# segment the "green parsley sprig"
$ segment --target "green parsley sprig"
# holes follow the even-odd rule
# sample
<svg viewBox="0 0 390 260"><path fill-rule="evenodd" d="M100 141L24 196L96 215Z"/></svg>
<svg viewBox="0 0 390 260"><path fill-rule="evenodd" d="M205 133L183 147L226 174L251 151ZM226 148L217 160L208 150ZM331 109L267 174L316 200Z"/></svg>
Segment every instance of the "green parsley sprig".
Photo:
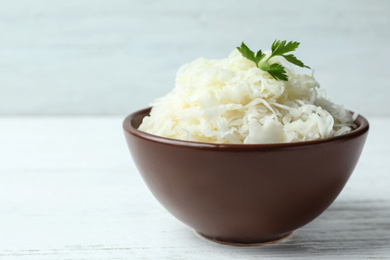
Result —
<svg viewBox="0 0 390 260"><path fill-rule="evenodd" d="M284 41L275 40L271 47L272 54L264 61L262 61L266 54L259 50L256 54L251 50L242 42L241 46L237 48L242 55L244 57L254 62L258 68L269 73L274 79L278 80L289 81L285 70L283 66L277 63L269 64L269 60L273 57L278 56L282 56L291 63L301 67L310 68L301 61L296 58L293 54L286 54L297 49L300 44L299 42L293 41L288 42Z"/></svg>

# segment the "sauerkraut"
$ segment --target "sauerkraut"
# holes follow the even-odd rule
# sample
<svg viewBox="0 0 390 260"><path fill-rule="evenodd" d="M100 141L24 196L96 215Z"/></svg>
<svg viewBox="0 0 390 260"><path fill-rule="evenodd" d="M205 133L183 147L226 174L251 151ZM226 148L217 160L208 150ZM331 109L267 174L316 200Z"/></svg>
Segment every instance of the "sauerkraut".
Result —
<svg viewBox="0 0 390 260"><path fill-rule="evenodd" d="M270 62L284 65L289 81L274 80L268 73L257 68L253 62L243 57L238 51L234 49L227 59L217 60L211 60L199 58L188 64L183 65L177 72L175 88L165 96L157 99L153 102L150 116L145 117L138 129L149 133L164 137L190 141L214 143L243 144L252 144L296 142L321 139L341 135L350 131L354 128L353 117L343 106L332 103L320 89L319 84L312 75L296 74L287 60L280 56L272 57ZM268 57L271 51L266 51Z"/></svg>

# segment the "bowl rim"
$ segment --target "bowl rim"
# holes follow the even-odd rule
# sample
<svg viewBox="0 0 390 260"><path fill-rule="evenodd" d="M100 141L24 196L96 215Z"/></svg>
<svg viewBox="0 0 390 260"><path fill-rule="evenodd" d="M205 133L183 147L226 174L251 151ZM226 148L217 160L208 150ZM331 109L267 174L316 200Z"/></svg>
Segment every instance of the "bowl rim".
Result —
<svg viewBox="0 0 390 260"><path fill-rule="evenodd" d="M298 148L300 147L324 144L332 142L342 142L354 139L367 133L369 129L369 123L366 118L359 114L354 122L357 124L357 128L345 134L333 137L315 140L298 142L284 143L251 144L231 144L211 143L191 141L181 140L154 135L140 130L132 126L132 120L137 116L145 113L149 114L152 107L142 109L138 110L125 117L122 125L124 130L128 133L139 138L154 142L176 146L181 146L205 149L242 150L268 150L284 148Z"/></svg>

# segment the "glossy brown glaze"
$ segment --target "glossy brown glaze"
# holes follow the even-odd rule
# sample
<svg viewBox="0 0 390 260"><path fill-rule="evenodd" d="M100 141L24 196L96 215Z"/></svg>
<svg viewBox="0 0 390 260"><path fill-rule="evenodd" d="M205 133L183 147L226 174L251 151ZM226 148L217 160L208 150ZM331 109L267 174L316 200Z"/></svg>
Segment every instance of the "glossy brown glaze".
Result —
<svg viewBox="0 0 390 260"><path fill-rule="evenodd" d="M167 210L180 220L212 240L230 243L247 244L260 243L280 239L319 216L336 198L348 180L359 158L367 136L369 126L367 120L360 115L355 122L359 127L346 135L315 141L292 143L245 145L223 144L215 144L183 141L156 136L137 130L144 116L149 115L150 107L127 116L123 124L126 139L135 164L152 193Z"/></svg>

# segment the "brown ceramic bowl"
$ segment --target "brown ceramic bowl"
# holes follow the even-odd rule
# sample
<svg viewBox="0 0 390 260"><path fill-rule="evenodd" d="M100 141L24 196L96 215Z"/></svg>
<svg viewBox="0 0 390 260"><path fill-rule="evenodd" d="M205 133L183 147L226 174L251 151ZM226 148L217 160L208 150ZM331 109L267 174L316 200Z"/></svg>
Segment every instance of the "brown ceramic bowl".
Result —
<svg viewBox="0 0 390 260"><path fill-rule="evenodd" d="M350 133L332 138L306 142L250 145L222 144L214 144L176 140L153 135L137 130L143 118L149 114L150 108L135 112L127 117L123 124L126 140L135 163L149 188L157 199L170 213L202 235L215 241L236 244L247 244L262 243L277 240L289 235L293 231L315 219L333 202L345 185L358 161L368 133L369 125L365 117L359 116L355 122L358 127Z"/></svg>

